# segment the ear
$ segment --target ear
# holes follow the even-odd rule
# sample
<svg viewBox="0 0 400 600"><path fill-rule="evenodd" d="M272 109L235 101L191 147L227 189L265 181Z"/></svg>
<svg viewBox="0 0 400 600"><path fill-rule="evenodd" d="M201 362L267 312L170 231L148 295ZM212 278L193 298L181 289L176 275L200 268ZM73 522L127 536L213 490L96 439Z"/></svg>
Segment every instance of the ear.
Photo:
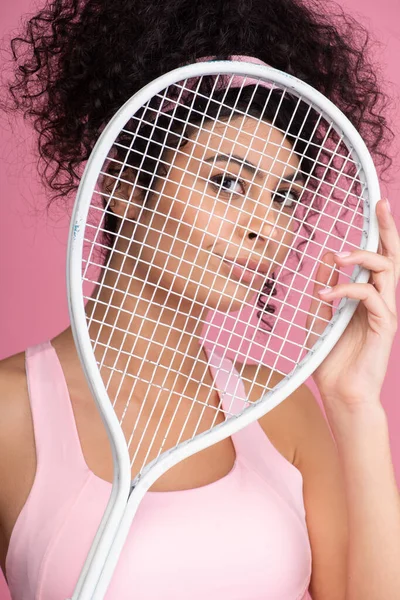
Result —
<svg viewBox="0 0 400 600"><path fill-rule="evenodd" d="M135 221L138 217L139 212L143 204L143 192L137 184L137 178L136 174L132 168L128 168L119 177L118 181L113 173L105 177L103 188L109 198L109 209L114 213L120 217Z"/></svg>

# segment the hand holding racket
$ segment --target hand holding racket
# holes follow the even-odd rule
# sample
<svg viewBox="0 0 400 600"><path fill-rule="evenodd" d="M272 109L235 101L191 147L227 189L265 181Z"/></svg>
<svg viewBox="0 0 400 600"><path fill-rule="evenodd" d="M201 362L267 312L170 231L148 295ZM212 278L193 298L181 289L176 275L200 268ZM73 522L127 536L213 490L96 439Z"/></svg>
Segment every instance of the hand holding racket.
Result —
<svg viewBox="0 0 400 600"><path fill-rule="evenodd" d="M396 287L399 281L400 267L399 261L400 251L400 241L396 226L387 201L382 199L377 205L377 215L380 228L380 253L359 250L348 253L330 254L325 257L327 265L321 263L316 279L327 286L316 285L315 291L325 302L315 301L312 308L318 308L320 317L324 319L330 319L332 315L332 304L335 299L349 298L360 301L352 320L335 347L313 375L324 401L325 408L335 409L335 403L354 405L379 401L380 392L386 371L397 323L396 298ZM358 265L370 270L371 274L368 282L357 285L342 283L338 285L338 272L343 266ZM311 313L307 321L311 322Z"/></svg>

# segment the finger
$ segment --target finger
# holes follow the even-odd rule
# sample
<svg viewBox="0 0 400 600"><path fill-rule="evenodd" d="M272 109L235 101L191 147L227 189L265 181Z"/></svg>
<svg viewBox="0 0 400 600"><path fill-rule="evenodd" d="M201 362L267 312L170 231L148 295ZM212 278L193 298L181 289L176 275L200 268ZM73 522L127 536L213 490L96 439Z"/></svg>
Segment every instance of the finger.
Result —
<svg viewBox="0 0 400 600"><path fill-rule="evenodd" d="M323 257L323 261L319 264L315 279L313 291L306 326L309 332L306 344L309 348L314 344L325 329L332 317L332 303L323 302L319 296L318 292L328 286L333 286L337 284L338 278L338 273L335 269L335 265L333 253L328 253Z"/></svg>
<svg viewBox="0 0 400 600"><path fill-rule="evenodd" d="M400 239L396 224L390 210L390 206L388 200L380 200L376 206L376 213L379 225L380 241L383 255L388 257L393 261L394 265L396 282L398 282L400 275Z"/></svg>
<svg viewBox="0 0 400 600"><path fill-rule="evenodd" d="M392 331L393 333L396 329L397 320L395 314L393 314L385 302L383 298L374 287L373 285L368 283L363 284L353 283L348 284L339 284L332 288L327 288L319 292L320 296L330 304L336 299L347 298L361 301L367 310L369 323L374 331L379 332L383 329Z"/></svg>
<svg viewBox="0 0 400 600"><path fill-rule="evenodd" d="M378 292L382 295L387 305L392 312L396 313L396 299L395 295L396 287L396 279L393 261L389 257L372 252L359 250L351 253L339 253L334 255L335 264L346 266L353 265L359 265L371 271L370 283L373 283Z"/></svg>

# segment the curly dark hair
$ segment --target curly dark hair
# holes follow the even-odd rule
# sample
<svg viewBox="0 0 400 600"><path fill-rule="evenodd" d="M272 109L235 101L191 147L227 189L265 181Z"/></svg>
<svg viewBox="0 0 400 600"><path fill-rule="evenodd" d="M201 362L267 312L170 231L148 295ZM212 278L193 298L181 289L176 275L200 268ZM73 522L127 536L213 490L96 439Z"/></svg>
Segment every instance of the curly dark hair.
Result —
<svg viewBox="0 0 400 600"><path fill-rule="evenodd" d="M391 162L386 150L388 141L392 136L384 115L387 99L378 86L376 73L369 56L369 34L362 26L335 4L322 0L188 0L54 0L26 22L23 32L10 43L16 65L15 80L9 85L15 107L31 119L38 134L39 154L42 160L42 174L49 187L58 194L66 194L76 187L79 165L87 159L101 128L127 99L149 81L171 69L205 56L227 57L233 54L254 56L275 67L298 77L322 92L341 109L360 132L379 166L388 167Z"/></svg>
<svg viewBox="0 0 400 600"><path fill-rule="evenodd" d="M392 164L387 148L393 136L385 116L388 98L381 90L370 54L370 37L366 29L335 3L326 0L55 0L27 21L21 34L10 42L16 67L14 79L9 86L13 107L31 120L37 133L41 175L56 197L67 195L77 187L82 169L102 128L121 105L145 84L167 71L205 56L228 58L232 55L246 55L255 57L306 82L324 94L340 108L362 135L382 174Z"/></svg>

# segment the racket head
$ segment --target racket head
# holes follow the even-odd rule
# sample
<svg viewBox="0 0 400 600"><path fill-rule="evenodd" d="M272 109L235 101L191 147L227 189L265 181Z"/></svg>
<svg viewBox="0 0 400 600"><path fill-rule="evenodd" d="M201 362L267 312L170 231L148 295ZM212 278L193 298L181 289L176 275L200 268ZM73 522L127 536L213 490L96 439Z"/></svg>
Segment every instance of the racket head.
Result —
<svg viewBox="0 0 400 600"><path fill-rule="evenodd" d="M80 183L72 217L68 246L67 276L68 298L72 329L83 369L112 443L116 476L124 481L125 490L129 485L130 460L124 436L99 370L87 324L84 297L82 290L82 265L85 261L84 254L85 232L92 201L98 182L98 177L108 160L114 144L120 133L131 119L156 96L162 96L165 90L172 86L198 78L212 76L242 77L258 80L265 86L285 91L301 99L323 115L324 120L345 144L354 163L362 192L361 204L363 213L363 224L358 247L370 251L377 251L379 237L375 211L376 202L380 199L379 183L372 159L365 144L354 127L336 106L315 89L294 77L271 67L242 61L221 61L213 60L180 67L149 83L126 102L110 121L100 136L90 156ZM344 299L336 309L332 319L314 346L274 388L266 391L260 399L234 418L227 418L225 422L191 439L191 444L182 441L178 446L184 448L187 456L223 439L258 418L276 406L302 384L321 363L340 337L350 320L357 306L356 302ZM162 464L159 457L149 463L138 475L142 477L157 461L160 465L159 472L183 458L174 458L174 447L164 452ZM349 279L355 282L367 282L369 274L366 270L355 267Z"/></svg>

